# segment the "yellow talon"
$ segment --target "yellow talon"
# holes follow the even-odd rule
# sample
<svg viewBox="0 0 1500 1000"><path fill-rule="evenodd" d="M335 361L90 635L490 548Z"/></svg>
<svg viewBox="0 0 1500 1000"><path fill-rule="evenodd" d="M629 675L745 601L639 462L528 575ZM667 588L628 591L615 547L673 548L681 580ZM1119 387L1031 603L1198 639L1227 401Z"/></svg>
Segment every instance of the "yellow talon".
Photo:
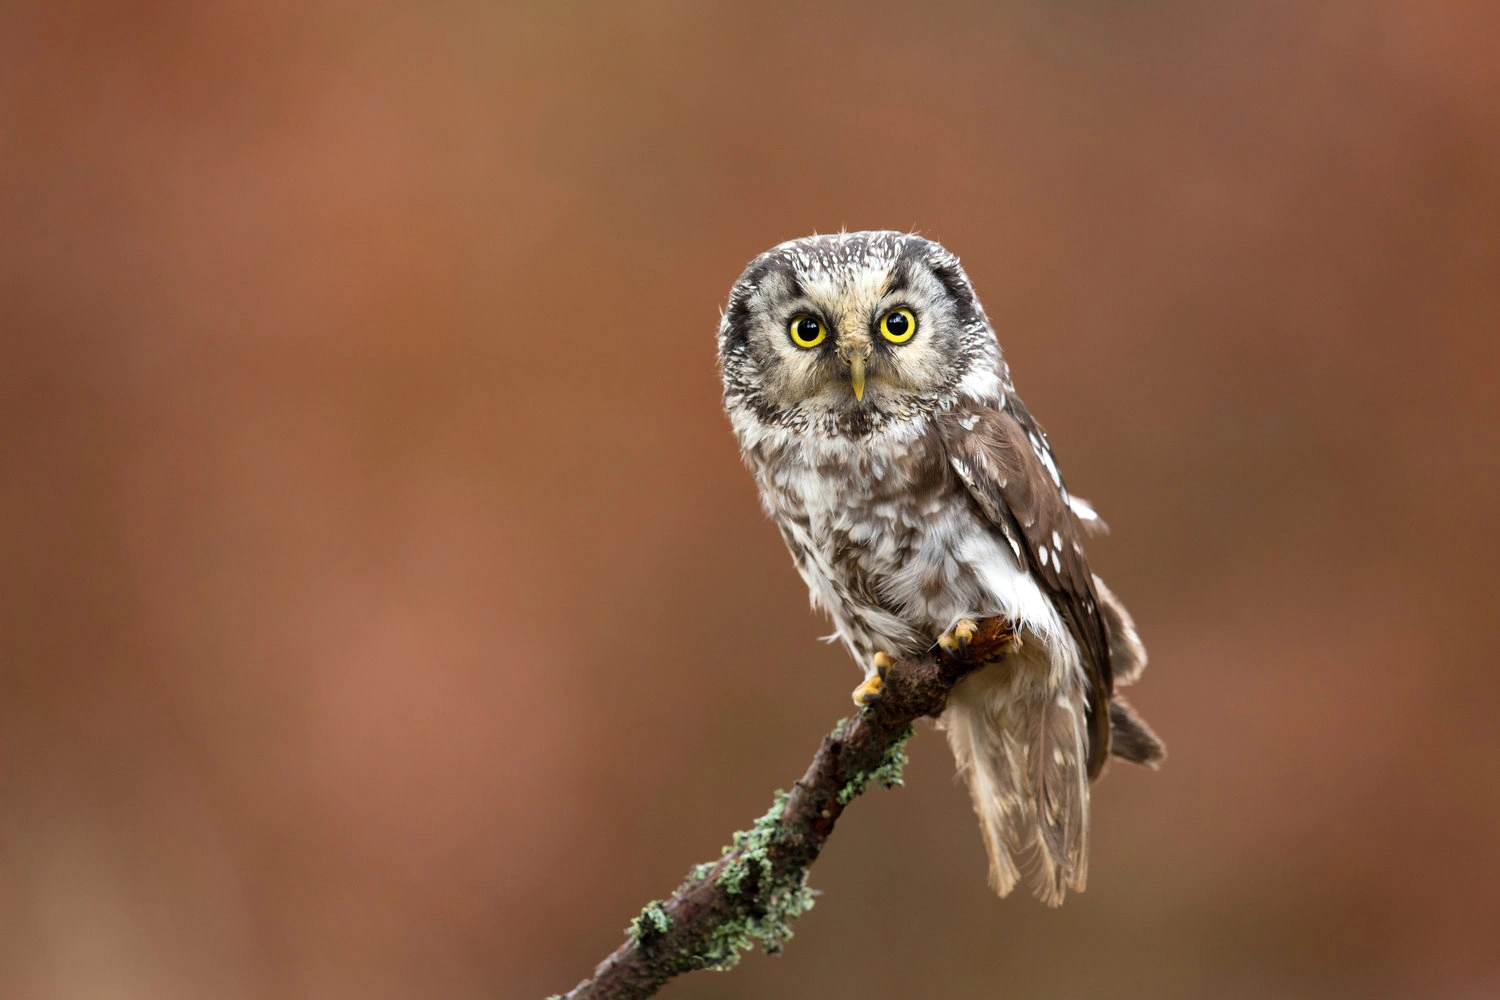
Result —
<svg viewBox="0 0 1500 1000"><path fill-rule="evenodd" d="M894 661L885 652L877 652L873 658L874 674L866 678L852 693L852 700L857 707L864 708L872 706L880 701L884 694L885 678Z"/></svg>
<svg viewBox="0 0 1500 1000"><path fill-rule="evenodd" d="M977 623L972 619L965 618L958 621L950 632L943 633L938 639L938 645L949 655L957 659L966 655L968 647L978 628Z"/></svg>

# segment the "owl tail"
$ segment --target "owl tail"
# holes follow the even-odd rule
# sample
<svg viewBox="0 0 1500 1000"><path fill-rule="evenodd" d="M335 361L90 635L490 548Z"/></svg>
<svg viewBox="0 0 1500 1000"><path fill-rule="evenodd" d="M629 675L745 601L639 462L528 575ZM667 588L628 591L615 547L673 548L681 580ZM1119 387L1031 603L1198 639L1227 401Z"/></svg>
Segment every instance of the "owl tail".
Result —
<svg viewBox="0 0 1500 1000"><path fill-rule="evenodd" d="M989 858L989 885L1003 897L1029 872L1034 894L1049 906L1061 905L1067 890L1082 891L1086 884L1089 795L1087 769L1086 704L1081 680L1054 682L1059 673L1039 654L1042 643L1028 644L1021 652L971 675L952 690L941 721L962 776L966 779Z"/></svg>

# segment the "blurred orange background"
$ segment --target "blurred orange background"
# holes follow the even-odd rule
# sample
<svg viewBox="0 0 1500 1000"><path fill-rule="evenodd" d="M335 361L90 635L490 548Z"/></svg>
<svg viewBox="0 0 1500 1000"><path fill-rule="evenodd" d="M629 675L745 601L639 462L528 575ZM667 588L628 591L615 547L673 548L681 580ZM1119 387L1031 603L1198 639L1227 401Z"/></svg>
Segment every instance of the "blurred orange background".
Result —
<svg viewBox="0 0 1500 1000"><path fill-rule="evenodd" d="M1500 7L1480 1L825 4L317 3L17 4L0 16L0 330L0 683L0 995L7 997L536 997L568 989L621 940L627 919L766 808L841 714L858 673L824 632L743 467L720 405L713 334L730 282L760 249L817 230L913 227L959 253L994 319L1024 398L1048 428L1070 482L1115 528L1091 556L1139 621L1153 664L1132 696L1173 754L1158 775L1117 765L1097 789L1090 888L1059 911L987 893L979 834L941 738L920 732L904 790L872 793L851 807L811 880L823 895L782 956L674 981L663 997L1475 997L1500 995L1500 792L1496 615L1500 493Z"/></svg>

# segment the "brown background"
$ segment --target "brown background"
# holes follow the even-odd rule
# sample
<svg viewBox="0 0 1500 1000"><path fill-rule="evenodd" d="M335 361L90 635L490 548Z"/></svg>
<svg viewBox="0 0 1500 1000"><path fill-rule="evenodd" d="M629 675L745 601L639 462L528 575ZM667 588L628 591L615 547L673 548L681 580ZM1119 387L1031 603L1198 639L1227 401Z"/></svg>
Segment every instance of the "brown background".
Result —
<svg viewBox="0 0 1500 1000"><path fill-rule="evenodd" d="M0 995L10 997L536 997L569 987L618 942L627 919L752 818L797 774L859 676L816 618L742 467L719 405L712 333L729 284L756 251L813 230L916 227L961 254L990 311L1028 404L1048 426L1071 484L1114 524L1095 563L1136 613L1153 659L1135 699L1173 751L1159 775L1117 766L1097 790L1090 890L1059 911L987 895L979 837L941 739L921 733L905 789L857 802L812 877L824 894L783 957L677 981L668 998L1500 996L1495 594L1500 290L1500 14L1490 1L794 4L324 3L18 4L0 15L0 330Z"/></svg>

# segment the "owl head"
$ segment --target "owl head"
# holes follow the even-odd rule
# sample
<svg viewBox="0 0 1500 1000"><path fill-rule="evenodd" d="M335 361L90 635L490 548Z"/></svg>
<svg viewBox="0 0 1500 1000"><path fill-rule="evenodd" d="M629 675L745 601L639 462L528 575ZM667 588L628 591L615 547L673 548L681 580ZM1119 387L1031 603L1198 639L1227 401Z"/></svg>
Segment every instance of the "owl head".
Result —
<svg viewBox="0 0 1500 1000"><path fill-rule="evenodd" d="M990 325L957 258L938 244L913 234L881 231L806 237L781 244L754 259L733 286L718 334L726 408L760 424L840 435L861 435L950 406L960 395L989 400L1005 389L1009 379Z"/></svg>

